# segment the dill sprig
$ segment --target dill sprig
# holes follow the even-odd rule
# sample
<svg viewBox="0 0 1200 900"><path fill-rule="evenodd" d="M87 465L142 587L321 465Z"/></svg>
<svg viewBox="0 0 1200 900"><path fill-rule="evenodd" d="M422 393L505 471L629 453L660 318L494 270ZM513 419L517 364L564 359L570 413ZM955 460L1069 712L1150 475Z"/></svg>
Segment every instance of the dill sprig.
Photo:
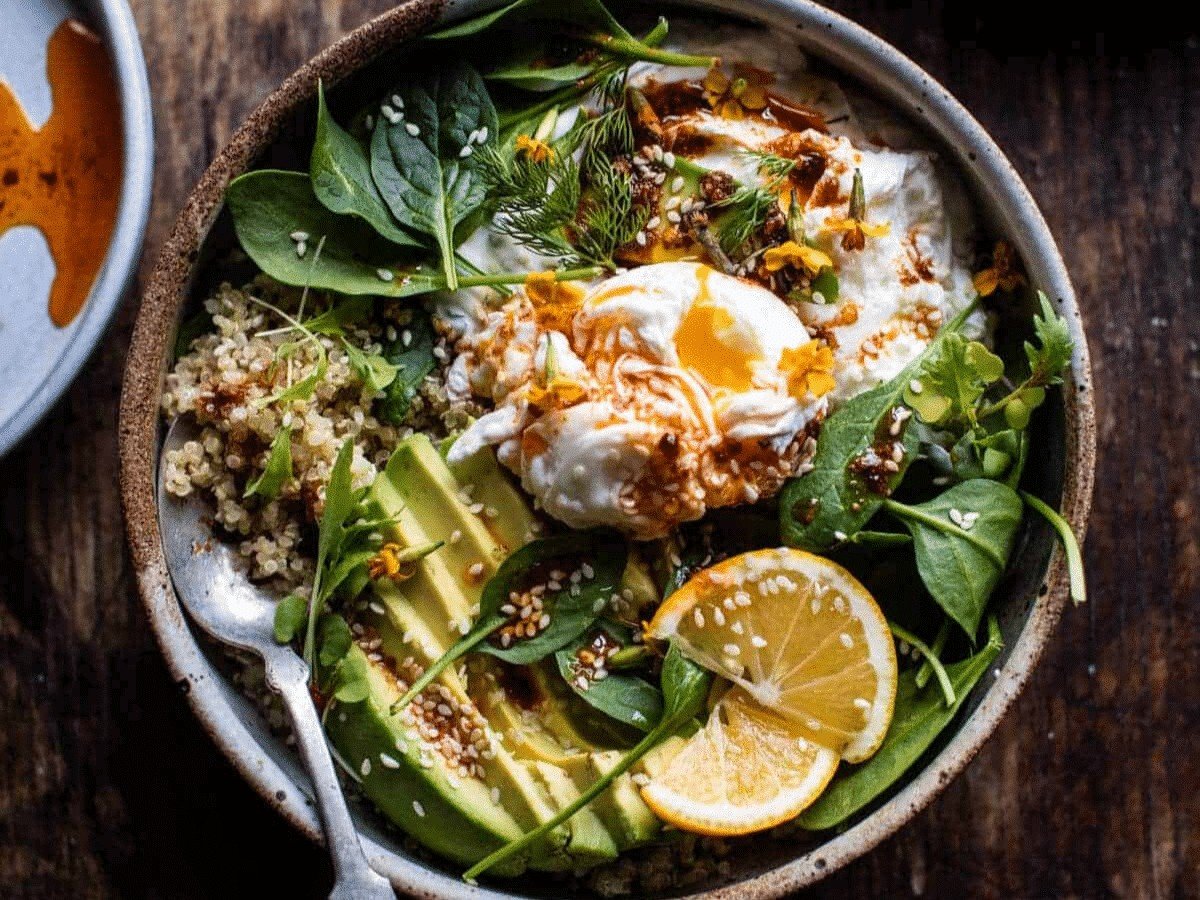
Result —
<svg viewBox="0 0 1200 900"><path fill-rule="evenodd" d="M544 256L566 260L575 258L568 230L578 211L581 198L581 188L578 164L566 153L555 153L552 158L542 161L505 152L493 146L483 146L476 151L476 164L488 188L488 193L495 203L497 213L492 224L492 229Z"/></svg>
<svg viewBox="0 0 1200 900"><path fill-rule="evenodd" d="M722 250L732 255L763 227L771 211L777 204L777 197L773 190L761 186L745 185L738 188L732 195L713 206L725 210L718 223L717 231Z"/></svg>
<svg viewBox="0 0 1200 900"><path fill-rule="evenodd" d="M768 181L768 187L775 188L792 173L798 163L796 159L790 159L771 152L751 149L743 149L742 154L756 163L758 172Z"/></svg>

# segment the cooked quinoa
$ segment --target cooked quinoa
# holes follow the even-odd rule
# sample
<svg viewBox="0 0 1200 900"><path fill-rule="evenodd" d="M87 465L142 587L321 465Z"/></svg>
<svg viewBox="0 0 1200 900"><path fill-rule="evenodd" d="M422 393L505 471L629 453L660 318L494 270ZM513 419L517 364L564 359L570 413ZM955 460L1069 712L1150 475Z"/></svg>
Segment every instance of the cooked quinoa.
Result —
<svg viewBox="0 0 1200 900"><path fill-rule="evenodd" d="M316 372L321 355L313 341L300 338L282 313L294 314L301 303L300 292L281 287L263 278L241 289L224 284L203 305L212 320L212 330L197 339L169 372L161 405L168 420L190 414L201 428L198 438L167 454L165 488L180 498L198 491L213 505L215 521L227 532L246 561L250 577L282 592L303 588L312 580L312 554L298 551L308 528L319 520L326 485L339 448L347 437L354 437L353 482L356 488L369 485L398 442L419 429L437 438L464 427L478 410L466 401L447 401L442 352L438 367L424 380L402 427L378 420L372 409L377 398L352 369L345 348L335 338L317 335L327 357L327 370L309 399L269 404L267 399ZM271 442L281 428L290 426L293 475L274 501L243 497L247 486L266 466ZM404 328L412 313L409 305L380 301L380 313L368 324L347 329L346 339L365 352L379 353L388 334ZM325 302L308 297L307 314L320 312Z"/></svg>

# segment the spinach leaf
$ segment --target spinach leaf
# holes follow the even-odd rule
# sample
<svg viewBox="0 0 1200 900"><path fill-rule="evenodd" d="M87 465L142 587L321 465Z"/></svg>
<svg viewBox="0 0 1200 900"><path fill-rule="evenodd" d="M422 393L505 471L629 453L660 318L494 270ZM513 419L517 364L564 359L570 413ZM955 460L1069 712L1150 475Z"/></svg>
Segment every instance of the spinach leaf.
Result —
<svg viewBox="0 0 1200 900"><path fill-rule="evenodd" d="M314 194L325 207L334 213L357 216L366 222L380 235L394 244L410 247L421 247L422 243L397 226L372 179L370 159L363 145L334 121L326 106L323 84L318 84L318 114L316 136L310 160L310 175Z"/></svg>
<svg viewBox="0 0 1200 900"><path fill-rule="evenodd" d="M802 827L811 830L829 829L841 824L891 787L926 751L938 735L953 719L972 689L993 664L1003 646L998 624L993 617L988 622L989 638L987 643L976 655L945 667L957 701L948 707L939 692L917 688L915 669L900 674L892 722L880 748L868 761L835 780L825 791L797 820Z"/></svg>
<svg viewBox="0 0 1200 900"><path fill-rule="evenodd" d="M664 701L663 715L656 726L609 770L553 818L494 852L464 873L463 879L472 884L479 875L519 853L565 822L607 790L615 779L626 772L650 751L689 723L703 710L713 675L685 657L672 642L664 660L660 680Z"/></svg>
<svg viewBox="0 0 1200 900"><path fill-rule="evenodd" d="M969 639L974 640L986 603L1004 571L1014 545L1023 510L1021 498L1004 484L986 479L972 479L951 488L929 501L915 505L902 504L890 499L884 502L885 509L899 520L912 534L918 570L925 585L936 602L963 628Z"/></svg>
<svg viewBox="0 0 1200 900"><path fill-rule="evenodd" d="M285 483L293 478L293 467L291 451L291 441L292 427L284 426L274 437L271 444L267 462L261 474L247 484L243 497L260 496L269 502L278 497Z"/></svg>
<svg viewBox="0 0 1200 900"><path fill-rule="evenodd" d="M341 615L335 614L330 614L322 617L319 628L321 633L318 661L323 668L330 668L341 662L347 655L353 643L353 635L348 625Z"/></svg>
<svg viewBox="0 0 1200 900"><path fill-rule="evenodd" d="M405 707L449 665L468 652L482 652L515 664L528 664L544 658L579 637L594 623L614 592L618 590L628 557L628 548L624 538L609 530L596 529L566 533L531 542L510 555L483 589L478 618L470 631L427 669L392 707L393 715ZM510 604L510 594L527 587L532 576L547 586L541 597L542 613L550 618L548 624L534 635L492 644L486 640L506 626L523 620ZM579 567L582 561L591 565L593 575L577 584L556 582L553 587L547 573L557 568L570 572Z"/></svg>
<svg viewBox="0 0 1200 900"><path fill-rule="evenodd" d="M975 306L974 302L943 327L923 353L892 380L853 398L824 422L819 437L812 471L787 483L780 498L780 528L783 541L788 545L820 553L852 537L872 518L887 497L901 481L918 448L918 440L908 430L909 411L902 398L916 372L939 351L944 340L958 332ZM889 459L896 464L896 471L889 473L884 467ZM890 447L900 446L900 460L892 457Z"/></svg>
<svg viewBox="0 0 1200 900"><path fill-rule="evenodd" d="M486 201L486 190L474 158L477 148L495 140L498 129L495 109L480 75L468 64L458 61L403 78L393 93L403 101L403 121L382 117L374 129L371 147L371 171L379 193L399 224L417 234L428 236L439 250L446 286L453 291L458 285L454 248L456 226L479 211Z"/></svg>
<svg viewBox="0 0 1200 900"><path fill-rule="evenodd" d="M308 602L304 597L297 594L293 594L284 598L277 604L274 615L274 637L277 643L288 644L298 636L303 630L307 621Z"/></svg>
<svg viewBox="0 0 1200 900"><path fill-rule="evenodd" d="M500 82L531 91L545 91L572 85L591 74L595 66L585 62L571 61L551 66L541 62L545 57L545 48L539 48L531 53L523 53L518 57L508 61L483 75L486 80Z"/></svg>
<svg viewBox="0 0 1200 900"><path fill-rule="evenodd" d="M352 296L332 306L324 312L304 321L302 329L312 333L336 337L344 336L346 327L366 322L370 317L373 305L370 299L364 296Z"/></svg>
<svg viewBox="0 0 1200 900"><path fill-rule="evenodd" d="M283 284L354 295L405 297L445 288L445 281L438 273L418 268L407 268L392 250L362 221L330 212L316 198L309 177L303 173L261 169L239 177L228 186L226 196L240 245L263 272ZM298 231L309 235L307 254L301 258L290 235Z"/></svg>
<svg viewBox="0 0 1200 900"><path fill-rule="evenodd" d="M396 376L386 388L386 396L378 403L378 415L384 421L394 425L402 425L423 380L436 368L436 359L433 352L436 338L430 315L423 309L415 307L410 322L384 350L384 357L396 370ZM406 342L403 335L406 330L409 337Z"/></svg>
<svg viewBox="0 0 1200 900"><path fill-rule="evenodd" d="M628 629L621 629L610 623L602 623L599 631L586 634L554 654L559 673L575 693L591 707L612 718L643 732L649 732L662 716L663 700L660 690L639 676L608 671L606 677L596 681L587 677L587 668L580 663L580 651L594 651L595 645L593 637L603 631L607 636L600 644L613 643L623 647L629 643ZM586 684L586 688L579 686L582 678Z"/></svg>

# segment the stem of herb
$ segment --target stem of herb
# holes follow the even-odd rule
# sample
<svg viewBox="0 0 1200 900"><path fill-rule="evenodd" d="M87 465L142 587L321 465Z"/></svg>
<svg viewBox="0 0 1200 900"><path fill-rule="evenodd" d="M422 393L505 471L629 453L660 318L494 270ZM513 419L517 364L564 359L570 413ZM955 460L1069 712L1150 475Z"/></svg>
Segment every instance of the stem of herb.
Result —
<svg viewBox="0 0 1200 900"><path fill-rule="evenodd" d="M666 718L653 729L608 772L596 781L575 800L551 819L489 855L465 872L462 879L473 884L479 875L498 864L506 861L570 819L574 815L603 793L615 779L626 772L661 741L680 727L681 723L671 718Z"/></svg>
<svg viewBox="0 0 1200 900"><path fill-rule="evenodd" d="M523 284L528 277L529 273L494 273L496 274L464 276L458 279L459 288ZM599 276L604 270L600 267L584 267L572 269L555 270L555 281L567 281L588 279Z"/></svg>
<svg viewBox="0 0 1200 900"><path fill-rule="evenodd" d="M581 39L606 53L633 60L641 60L679 67L701 67L708 68L718 63L719 57L684 54L656 48L636 39L598 35L585 35Z"/></svg>
<svg viewBox="0 0 1200 900"><path fill-rule="evenodd" d="M426 669L424 673L413 683L405 694L392 704L389 711L393 715L397 714L431 683L452 663L468 653L508 621L507 617L497 615L488 620L477 623L474 631L466 636Z"/></svg>
<svg viewBox="0 0 1200 900"><path fill-rule="evenodd" d="M1079 545L1069 523L1056 511L1034 495L1022 490L1019 493L1026 503L1043 517L1053 527L1062 543L1067 560L1070 584L1070 594L1074 603L1078 605L1086 602L1086 583L1081 552Z"/></svg>
<svg viewBox="0 0 1200 900"><path fill-rule="evenodd" d="M957 701L954 689L947 672L934 651L920 639L897 624L890 621L888 623L889 628L896 637L917 649L932 668L937 677L947 707L951 706Z"/></svg>
<svg viewBox="0 0 1200 900"><path fill-rule="evenodd" d="M930 648L934 656L939 660L944 648L950 632L951 624L950 619L946 618L943 622ZM933 673L933 666L927 656L923 661L915 677L915 683L918 688L924 688Z"/></svg>
<svg viewBox="0 0 1200 900"><path fill-rule="evenodd" d="M1039 381L1032 376L1020 384L1009 393L1000 399L978 410L976 414L977 420L984 420L1000 412L1012 401L1028 388L1040 386Z"/></svg>
<svg viewBox="0 0 1200 900"><path fill-rule="evenodd" d="M929 514L924 511L890 499L883 500L884 509L901 519L905 518L922 523L950 535L961 538L974 546L987 556L1003 571L1008 562L1000 556L993 547L972 533L938 517Z"/></svg>
<svg viewBox="0 0 1200 900"><path fill-rule="evenodd" d="M912 543L912 538L910 534L895 532L861 531L852 534L846 543L873 547L905 546Z"/></svg>

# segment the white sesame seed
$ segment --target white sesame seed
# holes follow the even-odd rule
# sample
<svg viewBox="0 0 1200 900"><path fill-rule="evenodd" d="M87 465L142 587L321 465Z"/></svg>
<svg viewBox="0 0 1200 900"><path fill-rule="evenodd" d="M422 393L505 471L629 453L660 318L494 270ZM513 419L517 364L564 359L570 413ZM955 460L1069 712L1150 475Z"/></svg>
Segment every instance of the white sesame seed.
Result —
<svg viewBox="0 0 1200 900"><path fill-rule="evenodd" d="M469 145L464 145L460 150L458 154L460 158L466 158L471 156L473 152L473 148Z"/></svg>
<svg viewBox="0 0 1200 900"><path fill-rule="evenodd" d="M386 753L380 753L379 757L381 763L385 768L392 769L396 769L400 768L400 763L393 757Z"/></svg>
<svg viewBox="0 0 1200 900"><path fill-rule="evenodd" d="M394 279L394 273L387 269L381 268L376 270L376 274L379 279L384 282L392 282Z"/></svg>
<svg viewBox="0 0 1200 900"><path fill-rule="evenodd" d="M738 645L730 643L723 646L723 652L730 657L736 657L740 655L741 649Z"/></svg>
<svg viewBox="0 0 1200 900"><path fill-rule="evenodd" d="M836 541L843 542L848 540L848 535L844 531L836 530L833 535Z"/></svg>
<svg viewBox="0 0 1200 900"><path fill-rule="evenodd" d="M684 187L686 183L685 179L681 176L676 176L672 181L670 187L671 193L679 193Z"/></svg>
<svg viewBox="0 0 1200 900"><path fill-rule="evenodd" d="M361 776L365 777L369 775L372 768L370 758L364 758L360 767Z"/></svg>
<svg viewBox="0 0 1200 900"><path fill-rule="evenodd" d="M648 239L646 233L643 231L639 231L635 236L635 242L640 246L646 246Z"/></svg>
<svg viewBox="0 0 1200 900"><path fill-rule="evenodd" d="M668 168L673 168L676 162L676 158L674 154L668 151L669 152L664 152L661 159L664 165Z"/></svg>
<svg viewBox="0 0 1200 900"><path fill-rule="evenodd" d="M758 635L754 635L751 639L752 645L756 648L761 649L766 647L767 643L766 639Z"/></svg>
<svg viewBox="0 0 1200 900"><path fill-rule="evenodd" d="M380 110L381 114L386 118L391 119L391 117L395 115L395 110L388 104L385 103L381 105Z"/></svg>
<svg viewBox="0 0 1200 900"><path fill-rule="evenodd" d="M848 649L853 647L853 638L847 633L844 632L839 635L839 639L843 647Z"/></svg>
<svg viewBox="0 0 1200 900"><path fill-rule="evenodd" d="M489 130L487 126L483 126L477 131L476 143L481 145L487 141L489 133Z"/></svg>
<svg viewBox="0 0 1200 900"><path fill-rule="evenodd" d="M714 606L712 616L715 623L722 628L726 623L726 618L720 607Z"/></svg>
<svg viewBox="0 0 1200 900"><path fill-rule="evenodd" d="M381 604L376 601L371 601L368 605L370 610L375 613L381 615L385 614L386 611L382 604Z"/></svg>
<svg viewBox="0 0 1200 900"><path fill-rule="evenodd" d="M303 258L306 254L307 249L307 245L305 241L301 241L296 244L295 249L296 253L299 258Z"/></svg>
<svg viewBox="0 0 1200 900"><path fill-rule="evenodd" d="M412 332L408 329L404 329L401 333L401 341L404 347L408 347L411 345L413 338Z"/></svg>
<svg viewBox="0 0 1200 900"><path fill-rule="evenodd" d="M912 379L909 383L909 390L915 395L921 394L923 390L923 385L921 381L917 379Z"/></svg>
<svg viewBox="0 0 1200 900"><path fill-rule="evenodd" d="M733 633L741 635L744 633L744 627L742 621L735 621L730 625L730 629Z"/></svg>
<svg viewBox="0 0 1200 900"><path fill-rule="evenodd" d="M951 508L948 512L948 517L952 523L959 527L963 527L963 514L956 508Z"/></svg>
<svg viewBox="0 0 1200 900"><path fill-rule="evenodd" d="M309 240L310 236L308 232L300 230L291 232L290 239L294 242L303 242Z"/></svg>
<svg viewBox="0 0 1200 900"><path fill-rule="evenodd" d="M420 129L416 124L408 121L405 125L405 129L411 137L416 137L420 135Z"/></svg>
<svg viewBox="0 0 1200 900"><path fill-rule="evenodd" d="M658 228L661 224L661 216L655 215L648 220L646 224L646 229L652 231Z"/></svg>
<svg viewBox="0 0 1200 900"><path fill-rule="evenodd" d="M679 212L673 209L668 211L666 216L669 222L673 224L677 224L681 222L681 216Z"/></svg>
<svg viewBox="0 0 1200 900"><path fill-rule="evenodd" d="M491 789L490 794L491 800L493 804L499 806L501 798L499 787L493 786Z"/></svg>
<svg viewBox="0 0 1200 900"><path fill-rule="evenodd" d="M449 543L452 545L456 545L461 541L463 536L461 530L455 529L449 537Z"/></svg>
<svg viewBox="0 0 1200 900"><path fill-rule="evenodd" d="M696 627L701 628L705 627L705 618L700 608L696 607L693 612L693 617Z"/></svg>
<svg viewBox="0 0 1200 900"><path fill-rule="evenodd" d="M414 810L418 817L423 817L426 815L425 810L423 806L419 800L414 800L412 803L413 810Z"/></svg>
<svg viewBox="0 0 1200 900"><path fill-rule="evenodd" d="M404 102L402 97L397 94L393 94L390 98L392 104L395 108L400 109L404 109Z"/></svg>

